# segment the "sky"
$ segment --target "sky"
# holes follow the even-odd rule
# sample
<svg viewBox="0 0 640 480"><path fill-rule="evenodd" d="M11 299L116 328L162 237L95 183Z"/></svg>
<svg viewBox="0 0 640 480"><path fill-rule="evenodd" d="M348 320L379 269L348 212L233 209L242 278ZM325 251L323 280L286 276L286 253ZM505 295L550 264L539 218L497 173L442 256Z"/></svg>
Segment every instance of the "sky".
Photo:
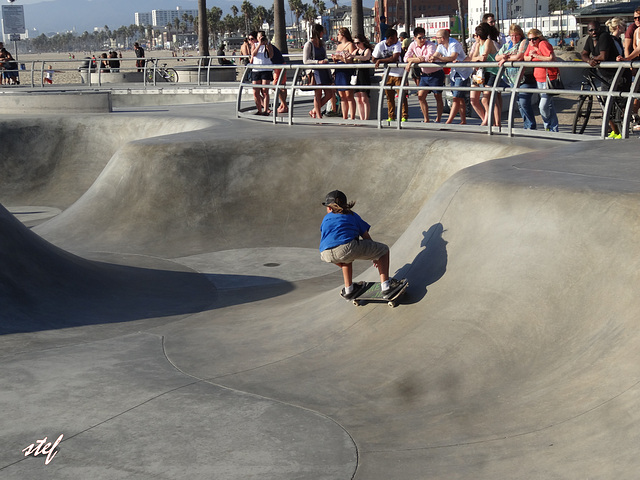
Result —
<svg viewBox="0 0 640 480"><path fill-rule="evenodd" d="M149 12L154 9L175 9L177 5L186 10L190 9L197 10L198 6L197 0L17 0L11 5L24 5L25 23L28 30L37 29L39 33L62 32L75 29L79 33L86 31L92 32L95 27L102 27L106 25L114 29L120 26L134 24L134 12ZM223 9L224 14L229 13L232 5L240 6L243 0L207 0L207 8L218 6ZM254 6L263 5L268 8L272 6L274 0L250 0ZM351 0L340 0L338 5L350 5ZM374 0L365 0L365 6L372 6ZM311 0L303 0L303 3L312 4ZM288 8L288 0L285 0L285 8ZM2 0L2 5L7 5L6 0ZM325 0L325 4L331 5L330 1ZM287 14L287 24L291 19Z"/></svg>

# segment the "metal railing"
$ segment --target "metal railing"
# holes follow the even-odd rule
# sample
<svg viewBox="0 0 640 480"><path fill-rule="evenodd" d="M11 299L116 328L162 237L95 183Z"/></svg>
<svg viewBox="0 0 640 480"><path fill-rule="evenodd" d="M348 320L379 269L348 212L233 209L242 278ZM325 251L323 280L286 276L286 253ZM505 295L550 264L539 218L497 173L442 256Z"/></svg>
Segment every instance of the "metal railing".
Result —
<svg viewBox="0 0 640 480"><path fill-rule="evenodd" d="M157 75L158 70L165 64L170 68L176 69L179 77L181 72L193 72L194 82L179 80L179 82L194 85L210 85L217 82L215 71L243 69L242 61L245 57L237 55L203 57L199 56L163 57L148 57L140 59L132 57L124 58L79 57L66 59L42 57L38 59L25 61L21 60L17 61L18 68L2 70L0 72L10 73L19 77L20 87L43 88L55 88L60 86L79 85L91 87L99 87L112 82L107 82L114 73L121 74L128 74L130 78L124 81L128 83L135 83L144 87L161 85L165 84L161 76ZM108 62L115 61L120 62L116 72L109 66L101 68L99 63L104 60ZM59 74L73 74L74 79L60 83ZM53 70L53 84L47 83L45 79L48 70ZM228 60L237 63L228 65L220 65L218 60ZM138 60L144 60L144 65L140 67L135 66ZM301 55L294 55L284 57L296 58ZM234 83L236 79L234 74Z"/></svg>
<svg viewBox="0 0 640 480"><path fill-rule="evenodd" d="M21 85L16 87L56 88L62 86L54 80L54 85L45 84L45 74L49 65L54 65L55 72L75 72L87 88L113 88L113 83L105 82L109 73L99 68L100 60L116 60L120 62L119 74L134 74L126 81L141 88L181 88L190 89L194 86L208 86L214 83L219 86L221 82L216 78L222 70L233 70L234 79L223 83L237 90L236 116L260 120L268 120L275 124L284 123L289 125L317 123L318 119L310 118L306 112L299 114L301 105L307 105L312 98L314 90L333 88L360 90L368 90L378 102L371 105L371 119L354 121L341 119L322 118L322 123L354 123L382 128L393 127L397 129L445 129L482 132L491 135L499 133L511 136L549 136L548 132L515 128L516 120L519 116L516 101L519 92L545 94L562 94L562 97L597 96L604 100L602 119L596 135L592 131L582 135L568 133L564 127L561 132L552 134L554 138L581 139L605 138L614 100L619 105L624 102L624 113L621 131L623 138L629 138L629 125L634 101L640 98L638 91L640 76L636 76L629 92L621 92L613 89L596 91L577 89L567 89L555 91L543 89L501 86L498 82L493 87L483 86L455 87L447 85L440 87L421 87L410 84L410 73L404 69L406 63L388 64L386 68L376 70L378 82L372 81L372 86L354 85L329 86L301 85L302 76L307 70L330 69L374 69L374 64L340 64L306 65L299 63L272 66L283 71L287 81L278 85L259 85L275 93L271 96L272 108L272 117L257 117L250 113L256 105L242 106L243 99L256 87L248 79L254 65L242 65L243 56L205 57L147 57L144 67L136 67L137 58L103 59L99 58L51 59L44 58L30 61L27 69L24 62L18 62ZM389 123L382 115L386 90L396 91L400 100L406 95L421 90L449 92L454 90L469 92L477 91L490 92L487 125L469 124L465 125L412 122L402 122L399 115L395 123ZM473 67L492 67L498 69L497 78L502 78L506 68L517 68L520 76L525 68L540 67L556 67L565 73L573 69L586 70L590 68L586 63L579 61L561 62L506 62L501 66L494 62L483 62L437 64L423 63L420 67L456 68ZM193 72L194 81L185 81L184 77L176 84L165 82L156 73L155 69L166 63L180 72ZM494 110L498 95L510 95L504 126L492 126ZM624 70L640 66L640 62L604 62L598 68L615 70L614 85ZM386 86L390 68L404 68L401 87ZM286 91L288 114L282 117L277 114L278 93L281 89ZM219 65L218 60L223 58L236 60L236 65ZM290 62L300 62L300 54L287 55Z"/></svg>
<svg viewBox="0 0 640 480"><path fill-rule="evenodd" d="M310 118L306 115L293 115L297 99L306 91L332 88L376 91L378 96L376 108L370 110L374 120L322 119L322 123L342 123L349 122L361 125L373 125L379 128L391 126L397 129L415 128L424 129L444 129L485 132L489 135L504 133L509 136L519 135L564 139L585 139L604 138L614 99L624 99L624 116L621 134L623 138L628 138L633 101L640 98L638 91L640 75L636 75L629 92L616 91L613 87L625 69L638 68L640 62L604 62L598 67L604 69L615 69L616 73L609 90L596 90L568 89L556 90L501 86L497 80L492 87L482 86L456 87L452 86L432 87L421 87L407 84L411 74L405 69L406 63L386 64L392 68L403 68L401 87L386 86L390 68L383 69L379 84L370 86L356 85L329 86L325 85L299 85L305 70L375 68L373 64L280 65L272 67L293 72L293 80L286 85L260 85L257 87L273 90L271 115L268 119L273 123L300 124L319 123L318 119ZM409 122L402 122L399 114L393 125L386 121L382 116L384 95L387 90L397 91L397 100L402 99L405 94L421 90L438 91L490 91L487 125L436 124ZM573 96L578 97L582 95L597 96L606 98L601 127L598 136L563 132L549 132L523 129L514 127L516 115L515 103L519 92ZM571 69L586 70L592 68L582 61L564 62L522 62L506 62L501 66L497 62L441 63L429 63L417 64L421 67L455 68L474 67L491 67L499 69L495 78L503 78L506 68L518 68L517 78L521 78L525 68L539 67L544 68L554 67L559 68L561 73ZM256 107L242 107L243 90L257 88L247 80L252 67L248 64L238 88L236 111L237 116L261 120L265 120L248 113ZM507 111L506 127L492 126L494 108L498 95L511 94ZM279 117L276 112L276 104L279 90L287 90L288 113L286 117Z"/></svg>

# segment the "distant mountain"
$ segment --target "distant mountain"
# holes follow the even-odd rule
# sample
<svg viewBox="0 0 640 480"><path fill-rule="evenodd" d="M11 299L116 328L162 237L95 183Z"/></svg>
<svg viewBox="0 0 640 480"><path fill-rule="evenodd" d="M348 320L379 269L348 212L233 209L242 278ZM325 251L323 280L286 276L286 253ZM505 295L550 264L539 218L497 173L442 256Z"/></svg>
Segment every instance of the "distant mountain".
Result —
<svg viewBox="0 0 640 480"><path fill-rule="evenodd" d="M74 30L80 34L85 31L91 32L96 27L102 27L106 25L113 29L135 23L134 13L139 12L150 12L154 10L174 10L178 6L185 10L198 10L198 0L18 0L13 5L24 5L25 17L25 23L28 30L36 29L41 33L62 32ZM207 0L207 9L217 5L223 10L224 14L231 13L231 6L236 5L239 9L244 0ZM273 0L249 0L254 6L261 5L270 8L273 4ZM288 0L284 1L287 11L287 24L292 20L288 12ZM352 0L340 0L339 5L350 5ZM373 4L373 0L364 0L364 5L370 8ZM333 6L332 2L325 0L325 4L328 8ZM312 4L312 0L303 0L303 3Z"/></svg>
<svg viewBox="0 0 640 480"><path fill-rule="evenodd" d="M75 29L79 33L86 31L90 32L96 27L102 27L106 25L114 29L123 25L127 26L135 23L134 13L139 12L151 12L151 10L174 10L178 6L185 10L191 9L198 10L198 0L54 0L34 2L34 0L18 0L14 5L24 4L25 22L28 30L37 29L40 33L61 32ZM230 13L232 4L240 7L242 0L207 0L207 8L218 5L225 13ZM251 4L271 6L273 1L265 0L252 0Z"/></svg>

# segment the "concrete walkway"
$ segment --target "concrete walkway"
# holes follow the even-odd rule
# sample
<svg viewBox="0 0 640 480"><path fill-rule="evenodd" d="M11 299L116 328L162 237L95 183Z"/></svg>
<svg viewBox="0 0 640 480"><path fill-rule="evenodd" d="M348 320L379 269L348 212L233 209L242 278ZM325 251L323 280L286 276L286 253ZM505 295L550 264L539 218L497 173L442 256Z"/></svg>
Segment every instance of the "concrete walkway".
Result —
<svg viewBox="0 0 640 480"><path fill-rule="evenodd" d="M379 131L367 128L320 126L279 126L233 119L229 104L120 110L107 115L5 118L1 123L0 228L0 403L3 412L0 439L0 477L10 479L218 478L223 479L430 479L635 478L640 465L636 452L640 435L639 302L637 294L640 169L636 160L637 141L566 143L447 132ZM340 270L320 261L317 248L324 195L335 188L345 191L372 228L372 237L390 243L392 272L411 281L404 303L393 310L383 304L355 307L339 298ZM52 444L62 435L55 457L46 465L47 454L25 456L23 449L46 436ZM376 272L363 261L355 266L360 279L375 280Z"/></svg>

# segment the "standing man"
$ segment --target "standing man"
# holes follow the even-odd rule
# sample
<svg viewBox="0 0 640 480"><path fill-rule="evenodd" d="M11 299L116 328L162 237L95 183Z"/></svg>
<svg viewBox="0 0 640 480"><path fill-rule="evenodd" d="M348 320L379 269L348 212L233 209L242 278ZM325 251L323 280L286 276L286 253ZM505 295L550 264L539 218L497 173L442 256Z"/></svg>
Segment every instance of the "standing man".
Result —
<svg viewBox="0 0 640 480"><path fill-rule="evenodd" d="M434 61L433 56L436 52L436 45L427 39L425 29L417 26L414 30L414 40L409 46L406 54L404 60L408 65L404 68L409 72L412 68L412 64L427 63ZM419 85L423 87L436 87L443 86L445 76L442 68L434 67L422 67L421 72L420 81ZM428 107L426 98L430 90L419 90L418 93L419 104L424 118L424 123L429 123ZM436 123L440 123L443 110L442 91L434 91L437 112L436 119Z"/></svg>
<svg viewBox="0 0 640 480"><path fill-rule="evenodd" d="M387 38L376 45L373 52L372 56L375 60L375 68L379 68L381 64L401 63L402 46L398 39L398 35L395 29L389 28L386 33ZM396 91L391 89L386 90L388 109L388 122L396 120L396 104L395 99ZM400 87L402 82L403 69L397 67L389 69L389 73L386 85ZM405 94L401 101L401 106L402 121L405 122L408 118L408 101Z"/></svg>
<svg viewBox="0 0 640 480"><path fill-rule="evenodd" d="M383 15L379 17L378 36L378 42L380 42L387 39L386 33L389 27L386 23L386 17Z"/></svg>
<svg viewBox="0 0 640 480"><path fill-rule="evenodd" d="M145 57L145 53L143 48L137 43L138 42L134 43L134 50L136 57L139 60L136 60L136 67L138 67L138 72L142 72L145 64L145 60L141 60Z"/></svg>
<svg viewBox="0 0 640 480"><path fill-rule="evenodd" d="M630 23L626 30L623 44L624 48L624 55L631 61L637 60L640 57L632 57L632 52L638 47L637 40L638 36L636 31L640 25L640 7L637 7L634 12L633 19L634 21ZM640 105L640 101L636 99L634 101L632 109L635 126L634 127L634 132L640 131L640 117L638 117L638 112ZM637 75L637 69L631 69L632 76Z"/></svg>
<svg viewBox="0 0 640 480"><path fill-rule="evenodd" d="M497 40L500 47L505 44L508 40L502 31L496 26L496 21L494 13L485 13L482 18L482 22L488 24L492 27L496 29L498 36Z"/></svg>
<svg viewBox="0 0 640 480"><path fill-rule="evenodd" d="M438 46L432 59L445 63L456 62L464 62L466 56L462 44L455 39L450 38L449 30L445 29L437 30L436 39ZM466 105L465 100L466 92L453 90L452 93L453 97L449 117L445 123L450 124L459 112L462 124L466 124ZM470 87L470 77L472 73L472 68L468 67L462 67L460 68L451 68L449 77L451 86L458 87Z"/></svg>
<svg viewBox="0 0 640 480"><path fill-rule="evenodd" d="M592 67L597 67L602 62L616 61L618 54L614 41L608 31L602 30L599 22L594 20L588 23L588 37L585 43L583 51L581 52L582 60L587 63ZM606 80L611 81L616 72L616 69L604 69L599 72Z"/></svg>
<svg viewBox="0 0 640 480"><path fill-rule="evenodd" d="M631 53L636 47L634 38L636 29L640 26L640 6L634 11L633 22L629 24L625 32L625 36L623 45L624 47L624 53L625 57L630 57Z"/></svg>

